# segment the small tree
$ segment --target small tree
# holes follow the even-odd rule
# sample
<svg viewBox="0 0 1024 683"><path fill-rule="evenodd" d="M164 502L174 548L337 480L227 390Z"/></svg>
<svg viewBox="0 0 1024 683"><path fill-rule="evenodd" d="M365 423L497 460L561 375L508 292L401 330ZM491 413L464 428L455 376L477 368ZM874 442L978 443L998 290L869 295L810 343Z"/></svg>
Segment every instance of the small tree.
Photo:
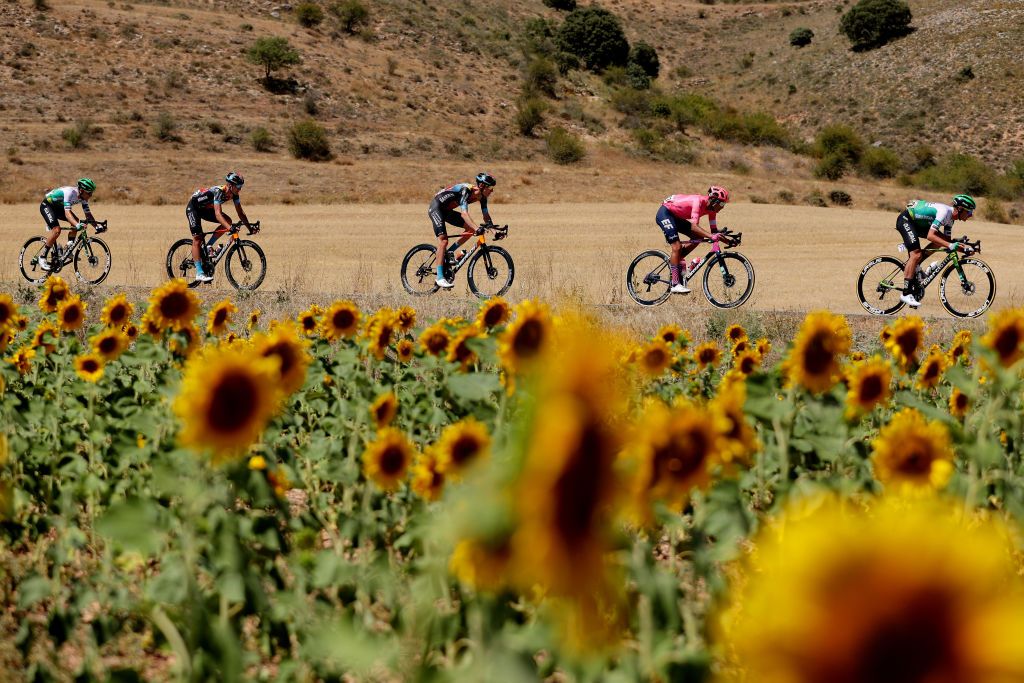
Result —
<svg viewBox="0 0 1024 683"><path fill-rule="evenodd" d="M804 27L798 27L791 32L789 36L789 42L791 46L800 48L811 44L814 37L814 33L811 29Z"/></svg>
<svg viewBox="0 0 1024 683"><path fill-rule="evenodd" d="M348 33L353 34L358 30L359 26L368 22L369 16L369 11L365 5L359 0L342 0L332 6L331 10L339 19L342 29Z"/></svg>
<svg viewBox="0 0 1024 683"><path fill-rule="evenodd" d="M559 164L570 164L582 160L586 153L586 149L582 141L576 136L562 127L555 127L548 135L546 140L548 153L552 160Z"/></svg>
<svg viewBox="0 0 1024 683"><path fill-rule="evenodd" d="M660 61L656 49L652 46L642 41L635 44L630 51L628 62L631 64L636 64L652 79L656 79L660 72Z"/></svg>
<svg viewBox="0 0 1024 683"><path fill-rule="evenodd" d="M525 136L532 136L535 128L542 123L544 112L547 108L544 102L538 98L534 97L524 97L518 101L516 115L516 125L519 132Z"/></svg>
<svg viewBox="0 0 1024 683"><path fill-rule="evenodd" d="M584 7L570 12L556 33L556 42L561 50L577 55L588 69L599 72L610 66L624 66L628 60L630 47L619 19L610 11L597 7Z"/></svg>
<svg viewBox="0 0 1024 683"><path fill-rule="evenodd" d="M314 120L305 120L294 124L289 130L288 134L289 142L289 150L294 157L314 161L325 161L333 158L326 130Z"/></svg>
<svg viewBox="0 0 1024 683"><path fill-rule="evenodd" d="M265 66L265 83L270 84L272 71L279 69L285 66L297 64L302 62L298 52L291 47L286 38L280 37L264 37L258 39L254 45L247 51L247 58L251 63Z"/></svg>
<svg viewBox="0 0 1024 683"><path fill-rule="evenodd" d="M296 5L294 9L294 13L298 22L303 26L307 28L311 28L317 26L323 22L324 17L324 13L320 6L314 2L304 1Z"/></svg>
<svg viewBox="0 0 1024 683"><path fill-rule="evenodd" d="M842 16L840 23L840 32L851 41L855 50L871 49L883 45L889 41L907 34L912 18L911 10L904 0L861 0Z"/></svg>

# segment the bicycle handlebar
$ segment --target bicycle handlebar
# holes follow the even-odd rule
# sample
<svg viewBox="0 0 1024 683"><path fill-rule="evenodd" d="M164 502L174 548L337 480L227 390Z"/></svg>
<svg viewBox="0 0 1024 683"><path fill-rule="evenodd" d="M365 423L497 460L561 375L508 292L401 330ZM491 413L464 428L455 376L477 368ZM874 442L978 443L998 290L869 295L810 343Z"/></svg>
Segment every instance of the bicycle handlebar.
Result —
<svg viewBox="0 0 1024 683"><path fill-rule="evenodd" d="M966 235L965 235L956 241L965 246L971 248L974 252L979 253L981 252L981 242L982 241L978 240L972 243Z"/></svg>
<svg viewBox="0 0 1024 683"><path fill-rule="evenodd" d="M260 228L260 221L249 222L248 233L249 235L259 232ZM233 223L231 227L231 232L233 233L237 232L246 225L243 221L238 221Z"/></svg>
<svg viewBox="0 0 1024 683"><path fill-rule="evenodd" d="M477 229L475 233L477 235L483 235L487 230L491 230L495 233L494 237L495 241L504 239L507 236L509 225L499 226L491 223L489 224L481 224Z"/></svg>

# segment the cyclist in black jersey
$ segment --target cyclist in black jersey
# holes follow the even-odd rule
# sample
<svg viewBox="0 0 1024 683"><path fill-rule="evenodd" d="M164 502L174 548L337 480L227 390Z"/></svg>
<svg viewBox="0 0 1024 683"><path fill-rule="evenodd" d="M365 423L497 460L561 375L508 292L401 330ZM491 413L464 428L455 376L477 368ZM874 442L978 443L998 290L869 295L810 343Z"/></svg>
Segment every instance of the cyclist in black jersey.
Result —
<svg viewBox="0 0 1024 683"><path fill-rule="evenodd" d="M239 193L244 183L242 176L232 171L225 176L226 185L214 186L196 191L192 196L186 208L186 213L192 238L192 253L197 272L196 280L202 282L212 281L213 277L207 273L202 257L201 247L203 234L201 222L206 221L221 224L207 244L212 245L219 237L230 230L231 222L222 210L222 204L227 201L232 201L238 214L239 220L243 221L248 229L252 231L247 217L240 203Z"/></svg>
<svg viewBox="0 0 1024 683"><path fill-rule="evenodd" d="M475 176L476 184L458 183L442 189L434 197L428 210L433 229L438 241L438 246L435 263L437 274L436 284L443 288L452 288L455 284L446 279L444 272L444 264L448 241L445 223L464 229L455 246L460 246L470 239L477 230L477 226L469 215L469 204L479 201L484 220L488 224L492 223L488 208L487 199L492 193L497 181L489 173L481 172Z"/></svg>

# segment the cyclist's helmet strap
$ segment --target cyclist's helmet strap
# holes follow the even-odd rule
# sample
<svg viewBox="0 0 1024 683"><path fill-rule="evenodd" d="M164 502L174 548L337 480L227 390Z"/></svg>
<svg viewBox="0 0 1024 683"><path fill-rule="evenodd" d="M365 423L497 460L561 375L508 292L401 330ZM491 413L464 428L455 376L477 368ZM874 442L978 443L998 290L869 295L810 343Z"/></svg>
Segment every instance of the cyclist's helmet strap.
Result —
<svg viewBox="0 0 1024 683"><path fill-rule="evenodd" d="M971 196L964 194L959 194L954 196L952 202L954 207L959 208L963 208L973 213L976 209L976 202Z"/></svg>
<svg viewBox="0 0 1024 683"><path fill-rule="evenodd" d="M226 182L232 185L237 189L241 189L244 184L244 180L241 175L231 170L225 177Z"/></svg>
<svg viewBox="0 0 1024 683"><path fill-rule="evenodd" d="M89 178L82 178L77 181L77 184L79 191L90 192L90 193L94 192L96 186L94 182Z"/></svg>
<svg viewBox="0 0 1024 683"><path fill-rule="evenodd" d="M713 200L721 204L726 204L729 200L729 193L726 188L719 186L711 186L707 193L709 200Z"/></svg>
<svg viewBox="0 0 1024 683"><path fill-rule="evenodd" d="M476 175L475 179L478 184L482 184L493 188L496 184L496 180L490 173L482 172Z"/></svg>

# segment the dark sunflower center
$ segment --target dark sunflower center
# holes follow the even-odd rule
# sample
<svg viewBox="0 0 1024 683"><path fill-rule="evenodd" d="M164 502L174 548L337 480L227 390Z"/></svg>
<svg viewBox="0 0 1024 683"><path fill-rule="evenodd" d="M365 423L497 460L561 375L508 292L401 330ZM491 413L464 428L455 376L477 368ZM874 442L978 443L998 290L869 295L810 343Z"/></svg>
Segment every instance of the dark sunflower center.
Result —
<svg viewBox="0 0 1024 683"><path fill-rule="evenodd" d="M187 295L179 292L173 292L161 298L159 310L161 314L165 319L172 320L178 320L184 317L190 309L190 304Z"/></svg>
<svg viewBox="0 0 1024 683"><path fill-rule="evenodd" d="M474 352L469 347L465 340L463 340L455 347L455 356L458 361L463 362L471 360L474 356Z"/></svg>
<svg viewBox="0 0 1024 683"><path fill-rule="evenodd" d="M213 323L214 327L219 327L224 325L227 319L228 315L227 309L223 308L219 309L215 312Z"/></svg>
<svg viewBox="0 0 1024 683"><path fill-rule="evenodd" d="M302 322L303 327L305 331L309 331L313 330L316 326L316 320L314 316L308 315L303 317Z"/></svg>
<svg viewBox="0 0 1024 683"><path fill-rule="evenodd" d="M961 393L956 395L955 401L955 405L957 410L962 411L967 409L968 403L968 399L966 395Z"/></svg>
<svg viewBox="0 0 1024 683"><path fill-rule="evenodd" d="M63 316L63 321L67 324L75 324L80 318L81 313L78 307L72 305L64 309Z"/></svg>
<svg viewBox="0 0 1024 683"><path fill-rule="evenodd" d="M997 336L995 343L995 347L1001 358L1005 359L1013 356L1017 351L1020 344L1020 336L1016 327L1012 326L1005 329Z"/></svg>
<svg viewBox="0 0 1024 683"><path fill-rule="evenodd" d="M492 327L500 323L504 319L505 313L505 308L500 305L495 305L487 309L484 316L484 324L488 327Z"/></svg>
<svg viewBox="0 0 1024 683"><path fill-rule="evenodd" d="M714 350L710 349L704 349L700 352L699 359L700 364L707 364L712 363L715 357L715 353Z"/></svg>
<svg viewBox="0 0 1024 683"><path fill-rule="evenodd" d="M5 304L0 304L0 326L4 325L8 323L12 316L12 309Z"/></svg>
<svg viewBox="0 0 1024 683"><path fill-rule="evenodd" d="M88 373L92 373L96 372L99 368L99 363L94 359L87 359L83 361L82 367L84 372Z"/></svg>
<svg viewBox="0 0 1024 683"><path fill-rule="evenodd" d="M111 308L109 316L111 324L116 324L122 322L126 317L126 308L122 304L118 304Z"/></svg>
<svg viewBox="0 0 1024 683"><path fill-rule="evenodd" d="M655 369L662 367L667 362L667 357L663 350L658 348L656 348L648 351L645 357L645 361L648 368Z"/></svg>
<svg viewBox="0 0 1024 683"><path fill-rule="evenodd" d="M862 402L867 403L871 403L877 401L882 395L884 387L881 377L877 375L869 375L862 381L860 389L860 397Z"/></svg>
<svg viewBox="0 0 1024 683"><path fill-rule="evenodd" d="M115 352L119 346L116 338L112 336L108 336L101 339L98 346L101 353L108 354Z"/></svg>
<svg viewBox="0 0 1024 683"><path fill-rule="evenodd" d="M681 434L676 434L663 446L655 450L654 457L654 463L655 481L666 479L684 480L696 473L703 464L709 450L709 442L706 434L700 430L690 430Z"/></svg>
<svg viewBox="0 0 1024 683"><path fill-rule="evenodd" d="M458 467L473 459L479 452L481 445L477 439L470 435L461 435L453 444L451 448L451 459Z"/></svg>
<svg viewBox="0 0 1024 683"><path fill-rule="evenodd" d="M522 358L530 358L538 353L543 342L543 327L541 323L533 318L524 322L517 332L512 343L512 347L517 357Z"/></svg>
<svg viewBox="0 0 1024 683"><path fill-rule="evenodd" d="M378 405L375 412L375 420L378 424L388 420L392 413L392 403L385 401Z"/></svg>
<svg viewBox="0 0 1024 683"><path fill-rule="evenodd" d="M923 377L923 382L933 382L938 378L940 371L939 362L933 361L927 365Z"/></svg>
<svg viewBox="0 0 1024 683"><path fill-rule="evenodd" d="M752 373L756 367L754 359L746 355L741 361L740 366L740 370L744 375L748 375Z"/></svg>
<svg viewBox="0 0 1024 683"><path fill-rule="evenodd" d="M902 472L909 475L926 475L930 472L933 459L931 451L927 448L920 444L912 444L904 456L899 465L898 469Z"/></svg>
<svg viewBox="0 0 1024 683"><path fill-rule="evenodd" d="M581 426L578 440L574 445L566 466L555 485L556 516L555 524L559 533L569 547L580 545L592 536L594 521L599 513L598 506L603 486L603 464L606 439L598 423L592 420Z"/></svg>
<svg viewBox="0 0 1024 683"><path fill-rule="evenodd" d="M222 433L233 433L250 424L255 417L258 404L259 387L253 377L244 371L234 370L224 374L213 388L208 417L208 421L213 429Z"/></svg>
<svg viewBox="0 0 1024 683"><path fill-rule="evenodd" d="M814 335L808 343L803 354L804 360L804 367L807 373L814 376L821 375L829 370L834 359L834 356L829 347L827 333L819 333Z"/></svg>
<svg viewBox="0 0 1024 683"><path fill-rule="evenodd" d="M389 476L397 476L402 472L405 466L406 457L404 449L397 445L390 445L383 450L379 457L379 465L381 472Z"/></svg>
<svg viewBox="0 0 1024 683"><path fill-rule="evenodd" d="M896 343L905 357L910 358L914 355L920 343L920 337L916 329L910 330L899 335L896 339Z"/></svg>
<svg viewBox="0 0 1024 683"><path fill-rule="evenodd" d="M377 343L378 348L383 348L389 346L393 331L391 325L381 325L378 332Z"/></svg>
<svg viewBox="0 0 1024 683"><path fill-rule="evenodd" d="M292 368L296 365L297 359L295 349L289 344L281 342L270 346L263 354L264 357L276 356L280 361L280 369L279 371L282 376L287 376Z"/></svg>
<svg viewBox="0 0 1024 683"><path fill-rule="evenodd" d="M351 311L346 309L343 309L335 312L332 319L333 326L338 330L347 330L354 324L355 319Z"/></svg>
<svg viewBox="0 0 1024 683"><path fill-rule="evenodd" d="M435 333L428 338L427 343L429 350L433 353L437 353L444 349L448 343L448 339L446 335L439 333Z"/></svg>

